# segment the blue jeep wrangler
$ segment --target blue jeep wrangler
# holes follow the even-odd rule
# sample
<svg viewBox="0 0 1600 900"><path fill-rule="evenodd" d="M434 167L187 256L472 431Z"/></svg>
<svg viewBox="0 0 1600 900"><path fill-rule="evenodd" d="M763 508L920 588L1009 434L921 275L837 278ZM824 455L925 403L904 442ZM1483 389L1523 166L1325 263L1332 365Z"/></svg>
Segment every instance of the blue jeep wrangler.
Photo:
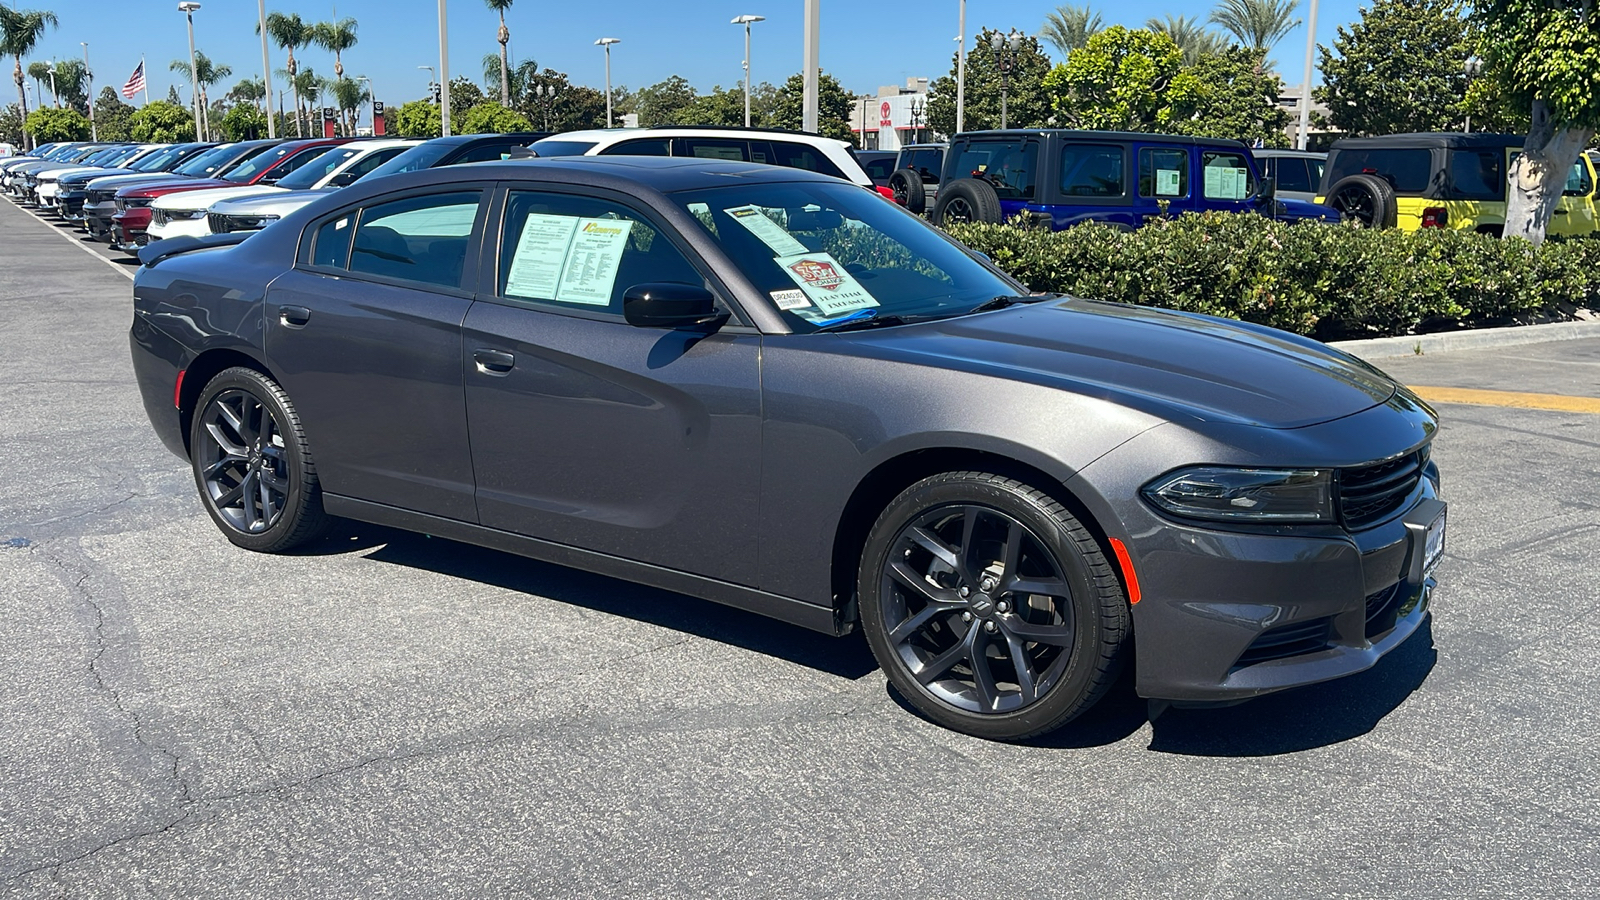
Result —
<svg viewBox="0 0 1600 900"><path fill-rule="evenodd" d="M955 135L945 153L939 193L931 221L941 226L948 222L1006 222L1019 215L1037 226L1059 230L1091 220L1130 230L1161 213L1160 203L1166 201L1169 216L1191 211L1255 212L1285 221L1338 221L1340 215L1326 206L1301 201L1276 199L1272 181L1261 178L1259 166L1246 145L1232 140L1132 133L1060 130L998 130Z"/></svg>

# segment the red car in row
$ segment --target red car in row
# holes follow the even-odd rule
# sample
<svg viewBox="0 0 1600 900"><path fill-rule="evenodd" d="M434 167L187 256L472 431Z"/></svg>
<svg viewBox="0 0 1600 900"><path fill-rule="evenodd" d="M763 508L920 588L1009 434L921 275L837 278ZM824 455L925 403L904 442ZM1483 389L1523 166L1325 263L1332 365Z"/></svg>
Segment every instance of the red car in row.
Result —
<svg viewBox="0 0 1600 900"><path fill-rule="evenodd" d="M174 193L240 185L273 184L332 147L349 142L354 138L319 138L287 141L273 145L237 165L219 178L185 178L133 185L116 192L117 211L112 217L112 247L133 255L150 241L147 232L151 219L150 204L158 198Z"/></svg>

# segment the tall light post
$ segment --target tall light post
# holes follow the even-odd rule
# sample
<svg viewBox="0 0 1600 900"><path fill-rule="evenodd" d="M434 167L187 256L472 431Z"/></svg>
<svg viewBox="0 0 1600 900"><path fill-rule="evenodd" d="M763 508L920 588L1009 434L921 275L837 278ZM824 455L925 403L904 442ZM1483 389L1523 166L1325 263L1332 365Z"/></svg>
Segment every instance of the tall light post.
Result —
<svg viewBox="0 0 1600 900"><path fill-rule="evenodd" d="M804 53L803 76L803 131L814 133L819 131L819 101L820 79L819 47L820 41L820 0L805 0L804 11L805 16L803 49Z"/></svg>
<svg viewBox="0 0 1600 900"><path fill-rule="evenodd" d="M86 42L80 42L83 49L83 54L85 70L85 76L88 82L88 110L91 127L91 139L98 141L97 125L95 121L93 84L93 77L89 67L89 62Z"/></svg>
<svg viewBox="0 0 1600 900"><path fill-rule="evenodd" d="M192 102L195 118L196 140L206 140L202 129L201 108L198 81L192 13L201 8L201 4L192 0L184 0L178 4L178 10L184 13L187 21L191 71Z"/></svg>
<svg viewBox="0 0 1600 900"><path fill-rule="evenodd" d="M743 24L745 34L744 77L744 125L747 129L751 125L751 25L756 22L764 21L765 17L757 15L741 15L731 20L731 24Z"/></svg>
<svg viewBox="0 0 1600 900"><path fill-rule="evenodd" d="M965 31L966 13L966 0L960 0L958 35L955 39L958 43L956 117L956 133L964 132L964 94L966 59Z"/></svg>
<svg viewBox="0 0 1600 900"><path fill-rule="evenodd" d="M261 40L264 88L266 91L265 104L267 111L269 138L276 139L276 118L271 112L270 95L271 71L268 48L268 34L266 22L265 0L258 0L258 23Z"/></svg>
<svg viewBox="0 0 1600 900"><path fill-rule="evenodd" d="M1021 42L1025 35L1014 29L1006 35L997 31L993 32L990 39L991 47L996 53L1001 75L1001 93L1002 103L1001 130L1008 128L1008 76Z"/></svg>
<svg viewBox="0 0 1600 900"><path fill-rule="evenodd" d="M372 105L373 136L377 136L376 124L377 118L375 93L373 89L372 82L368 76L360 75L355 78L360 82L365 82L367 86L368 96L369 101Z"/></svg>
<svg viewBox="0 0 1600 900"><path fill-rule="evenodd" d="M1470 56L1465 60L1463 72L1468 82L1469 92L1471 81L1481 73L1482 62L1475 54ZM1465 133L1471 134L1471 116L1469 110L1465 119Z"/></svg>
<svg viewBox="0 0 1600 900"><path fill-rule="evenodd" d="M1308 14L1306 51L1304 63L1304 79L1302 85L1302 95L1300 99L1297 148L1305 151L1308 145L1311 96L1311 81L1313 73L1313 58L1316 46L1315 39L1318 10L1318 0L1311 0Z"/></svg>
<svg viewBox="0 0 1600 900"><path fill-rule="evenodd" d="M558 91L557 85L551 83L541 83L533 85L530 89L530 93L541 107L543 114L543 130L550 131L550 116L552 107Z"/></svg>
<svg viewBox="0 0 1600 900"><path fill-rule="evenodd" d="M438 0L439 40L440 54L439 83L442 136L451 136L451 105L449 89L446 0Z"/></svg>
<svg viewBox="0 0 1600 900"><path fill-rule="evenodd" d="M49 73L52 86L52 92L56 108L61 108L56 78L56 60L52 57Z"/></svg>
<svg viewBox="0 0 1600 900"><path fill-rule="evenodd" d="M612 127L613 112L612 114L613 101L611 86L611 68L610 64L611 50L611 45L622 42L618 38L604 37L594 41L595 45L603 46L605 54L605 76L606 94L607 128Z"/></svg>
<svg viewBox="0 0 1600 900"><path fill-rule="evenodd" d="M429 98L433 100L433 92L436 85L435 74L435 67L426 65L419 65L417 68L429 71L430 77L428 88L429 92Z"/></svg>

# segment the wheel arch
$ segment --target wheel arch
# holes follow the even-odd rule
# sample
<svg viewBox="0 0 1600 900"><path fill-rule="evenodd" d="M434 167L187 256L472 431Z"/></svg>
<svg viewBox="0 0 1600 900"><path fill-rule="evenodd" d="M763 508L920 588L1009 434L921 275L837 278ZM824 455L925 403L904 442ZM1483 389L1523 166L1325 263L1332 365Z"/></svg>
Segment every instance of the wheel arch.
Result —
<svg viewBox="0 0 1600 900"><path fill-rule="evenodd" d="M943 472L974 470L1014 478L1051 495L1084 525L1108 560L1115 559L1107 531L1092 510L1067 485L1062 478L1032 464L1003 453L969 447L943 446L908 450L880 462L860 480L844 506L836 526L832 552L831 581L839 624L853 623L857 617L855 584L866 537L882 512L902 491L924 478Z"/></svg>
<svg viewBox="0 0 1600 900"><path fill-rule="evenodd" d="M208 349L199 354L183 370L181 388L178 392L177 401L182 437L186 453L191 452L190 431L195 405L205 386L219 373L229 368L240 367L252 369L267 377L277 379L263 361L234 347Z"/></svg>

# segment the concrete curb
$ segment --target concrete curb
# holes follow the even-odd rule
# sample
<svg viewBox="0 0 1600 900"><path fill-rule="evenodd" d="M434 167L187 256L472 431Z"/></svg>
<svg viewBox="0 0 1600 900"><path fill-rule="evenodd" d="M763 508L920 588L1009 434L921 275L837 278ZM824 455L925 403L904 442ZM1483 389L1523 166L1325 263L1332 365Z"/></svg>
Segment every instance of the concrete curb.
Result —
<svg viewBox="0 0 1600 900"><path fill-rule="evenodd" d="M1460 350L1492 348L1600 337L1600 321L1591 320L1458 331L1432 334L1334 342L1329 345L1364 359L1375 359L1424 355Z"/></svg>

